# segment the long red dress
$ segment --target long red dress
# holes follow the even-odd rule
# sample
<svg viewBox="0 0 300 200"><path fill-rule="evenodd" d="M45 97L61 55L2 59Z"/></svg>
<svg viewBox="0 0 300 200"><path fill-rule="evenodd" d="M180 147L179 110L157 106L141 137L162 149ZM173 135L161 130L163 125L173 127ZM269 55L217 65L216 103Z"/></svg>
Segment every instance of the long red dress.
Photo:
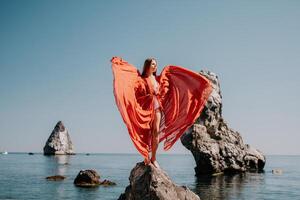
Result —
<svg viewBox="0 0 300 200"><path fill-rule="evenodd" d="M159 132L159 143L164 140L164 149L166 152L195 121L200 115L212 91L212 87L209 79L202 75L180 66L168 65L163 68L160 75L155 77L159 85L159 91L156 96L162 109L162 115ZM154 106L153 95L155 95L153 87L149 78L142 78L141 74L137 68L120 57L115 56L111 58L113 75L114 76L113 85L113 90L116 104L127 127L130 136L135 146L144 158L147 158L151 148L151 132L154 115Z"/></svg>

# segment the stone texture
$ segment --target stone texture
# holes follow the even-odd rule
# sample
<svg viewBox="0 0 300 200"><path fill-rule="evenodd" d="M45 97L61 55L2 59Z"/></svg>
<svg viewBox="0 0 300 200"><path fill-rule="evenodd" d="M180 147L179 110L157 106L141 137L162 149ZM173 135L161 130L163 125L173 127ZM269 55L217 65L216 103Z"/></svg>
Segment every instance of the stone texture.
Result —
<svg viewBox="0 0 300 200"><path fill-rule="evenodd" d="M281 175L283 172L283 170L281 169L272 169L272 173L274 174Z"/></svg>
<svg viewBox="0 0 300 200"><path fill-rule="evenodd" d="M101 185L102 186L112 186L116 185L116 183L106 179L103 181L100 180L100 175L96 172L98 171L91 169L87 169L89 170L80 170L80 171L77 176L74 180L74 184L79 187L96 187Z"/></svg>
<svg viewBox="0 0 300 200"><path fill-rule="evenodd" d="M232 129L224 119L222 115L222 98L218 76L210 71L201 70L200 73L212 81L213 91L201 114L194 124L181 136L181 141L184 146L191 151L195 159L196 163L195 171L196 175L222 173L232 173L248 171L262 171L265 165L266 159L262 152L252 147L248 144L244 144L243 140L239 132Z"/></svg>
<svg viewBox="0 0 300 200"><path fill-rule="evenodd" d="M64 180L66 177L61 175L53 175L55 176L50 176L46 177L47 180L56 181Z"/></svg>
<svg viewBox="0 0 300 200"><path fill-rule="evenodd" d="M179 186L172 182L166 173L162 170L157 169L153 164L145 165L144 162L138 162L132 170L129 177L130 185L126 187L125 192L120 195L119 200L200 200L199 196L194 193L185 186Z"/></svg>
<svg viewBox="0 0 300 200"><path fill-rule="evenodd" d="M66 155L75 154L74 152L74 148L69 135L68 131L65 127L61 121L59 121L56 125L54 129L48 139L45 145L43 150L45 155Z"/></svg>
<svg viewBox="0 0 300 200"><path fill-rule="evenodd" d="M105 180L100 182L100 185L105 186L111 186L116 185L116 183L106 179Z"/></svg>
<svg viewBox="0 0 300 200"><path fill-rule="evenodd" d="M80 170L80 171L74 181L74 183L76 186L83 187L92 187L99 186L100 184L100 175L94 170L91 169L87 170Z"/></svg>

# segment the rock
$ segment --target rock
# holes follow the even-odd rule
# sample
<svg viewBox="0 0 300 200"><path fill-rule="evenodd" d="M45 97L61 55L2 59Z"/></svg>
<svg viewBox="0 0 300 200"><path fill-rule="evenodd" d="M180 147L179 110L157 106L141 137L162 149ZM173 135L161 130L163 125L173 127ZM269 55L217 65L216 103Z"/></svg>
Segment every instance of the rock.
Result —
<svg viewBox="0 0 300 200"><path fill-rule="evenodd" d="M60 175L53 175L55 176L50 176L46 177L47 180L58 181L63 180L67 177Z"/></svg>
<svg viewBox="0 0 300 200"><path fill-rule="evenodd" d="M153 164L145 165L144 162L138 162L132 170L129 177L130 185L126 187L125 192L120 195L119 200L200 200L199 196L198 196L187 188L186 186L179 186L172 182L166 173L162 170L157 169Z"/></svg>
<svg viewBox="0 0 300 200"><path fill-rule="evenodd" d="M274 174L281 175L283 172L283 170L281 169L273 169L272 172Z"/></svg>
<svg viewBox="0 0 300 200"><path fill-rule="evenodd" d="M70 138L68 131L65 127L61 121L59 121L56 125L54 129L48 139L44 147L44 155L70 155L75 154L73 149L74 149L73 145Z"/></svg>
<svg viewBox="0 0 300 200"><path fill-rule="evenodd" d="M116 185L116 183L106 179L104 181L100 181L100 175L96 172L98 171L91 169L87 169L89 170L80 170L80 171L77 176L74 180L74 184L79 187L96 187L101 185L104 186L111 186Z"/></svg>
<svg viewBox="0 0 300 200"><path fill-rule="evenodd" d="M100 184L100 175L94 170L91 169L87 170L81 170L78 174L74 181L74 183L76 186L83 187L92 187L99 186Z"/></svg>
<svg viewBox="0 0 300 200"><path fill-rule="evenodd" d="M239 132L232 129L229 126L222 116L222 98L218 76L210 71L202 71L199 73L211 80L213 88L212 93L207 102L201 114L194 124L181 136L181 141L184 146L191 151L195 159L196 163L195 171L197 176L203 174L232 173L248 171L255 171L257 172L262 171L265 165L266 159L262 152L257 149L250 147L250 145L244 143Z"/></svg>
<svg viewBox="0 0 300 200"><path fill-rule="evenodd" d="M30 155L34 155L34 153L32 152L27 153Z"/></svg>
<svg viewBox="0 0 300 200"><path fill-rule="evenodd" d="M248 170L249 171L262 171L265 165L266 159L262 152L257 149L253 148L248 144L247 143L245 148L246 152L246 155L244 156L244 160L246 163L246 167Z"/></svg>
<svg viewBox="0 0 300 200"><path fill-rule="evenodd" d="M100 183L100 185L107 186L116 185L116 183L106 179Z"/></svg>

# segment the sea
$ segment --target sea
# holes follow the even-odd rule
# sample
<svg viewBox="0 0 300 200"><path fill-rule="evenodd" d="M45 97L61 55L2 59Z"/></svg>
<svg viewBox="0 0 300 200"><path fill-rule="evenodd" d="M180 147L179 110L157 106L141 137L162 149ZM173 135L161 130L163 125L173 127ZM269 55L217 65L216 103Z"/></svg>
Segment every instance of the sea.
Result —
<svg viewBox="0 0 300 200"><path fill-rule="evenodd" d="M94 200L98 199L103 200L116 200L124 192L125 188L129 183L129 176L130 172L137 162L141 162L144 159L138 154L110 154L106 153L92 154L79 154L67 156L45 156L40 153L35 153L32 156L27 153L9 153L6 155L0 155L0 199L40 199L67 199ZM218 199L227 200L259 199L266 200L300 200L300 156L276 155L267 155L264 172L260 173L252 173L248 172L234 175L219 175L214 177L208 176L196 177L194 172L195 162L192 155L166 154L160 154L156 156L160 165L177 185L184 185L200 196L201 200L214 200ZM100 175L100 180L107 179L116 183L116 185L107 187L101 186L94 188L84 188L76 187L73 182L79 171L85 169L95 169ZM44 178L53 175L65 175L66 179L59 181L49 181ZM283 174L273 174L271 169L281 169Z"/></svg>

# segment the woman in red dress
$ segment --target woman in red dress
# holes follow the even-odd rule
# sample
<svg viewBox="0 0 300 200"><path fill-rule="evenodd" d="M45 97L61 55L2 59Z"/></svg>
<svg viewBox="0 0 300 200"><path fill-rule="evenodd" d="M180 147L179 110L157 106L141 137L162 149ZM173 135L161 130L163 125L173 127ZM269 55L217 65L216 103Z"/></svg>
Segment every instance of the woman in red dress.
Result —
<svg viewBox="0 0 300 200"><path fill-rule="evenodd" d="M195 121L200 115L212 91L212 87L209 79L202 75L180 66L169 65L165 66L159 76L156 75L157 69L157 61L153 58L149 58L145 60L142 75L137 68L120 57L115 56L111 58L114 81L113 79L113 88L115 100L123 120L126 125L129 134L133 143L144 159L145 164L153 163L155 167L160 168L156 159L156 153L159 143L164 141L164 150L167 152L180 137ZM149 159L150 152L152 153Z"/></svg>
<svg viewBox="0 0 300 200"><path fill-rule="evenodd" d="M151 132L152 137L151 144L152 144L151 153L151 159L148 158L150 157L146 157L144 161L147 165L151 161L154 165L155 167L160 168L158 163L156 160L156 152L158 147L159 141L158 133L160 125L161 117L161 107L158 100L156 95L158 95L159 89L159 84L156 80L157 64L156 60L153 58L149 58L145 60L143 68L142 77L142 78L149 79L151 83L154 90L153 98L154 108L154 117L152 127L152 134Z"/></svg>

